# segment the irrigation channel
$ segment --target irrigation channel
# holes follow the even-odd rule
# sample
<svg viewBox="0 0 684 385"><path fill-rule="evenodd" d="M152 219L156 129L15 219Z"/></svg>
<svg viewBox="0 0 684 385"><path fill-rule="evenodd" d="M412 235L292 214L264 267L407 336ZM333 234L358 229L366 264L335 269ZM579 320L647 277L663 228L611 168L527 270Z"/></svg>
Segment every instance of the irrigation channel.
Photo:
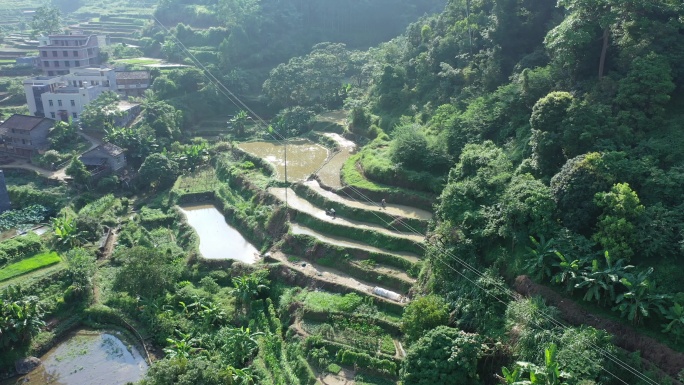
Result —
<svg viewBox="0 0 684 385"><path fill-rule="evenodd" d="M251 264L255 263L259 255L258 250L251 244L235 229L227 224L223 215L212 205L181 206L181 210L187 218L188 222L199 235L200 241L199 249L202 256L208 259L233 259L245 263Z"/></svg>
<svg viewBox="0 0 684 385"><path fill-rule="evenodd" d="M69 335L65 341L61 343L41 357L42 364L27 375L2 382L1 385L43 385L47 384L64 385L98 384L103 385L121 385L131 382L136 382L143 378L148 369L148 365L136 348L119 339L118 335L99 331L79 330Z"/></svg>

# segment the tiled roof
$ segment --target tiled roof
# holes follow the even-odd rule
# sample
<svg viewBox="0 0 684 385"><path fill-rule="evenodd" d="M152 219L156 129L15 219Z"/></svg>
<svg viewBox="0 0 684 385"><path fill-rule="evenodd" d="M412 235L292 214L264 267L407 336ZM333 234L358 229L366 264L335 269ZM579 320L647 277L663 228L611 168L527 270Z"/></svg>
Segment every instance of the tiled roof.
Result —
<svg viewBox="0 0 684 385"><path fill-rule="evenodd" d="M116 72L116 76L117 80L132 79L149 79L151 74L147 71L122 71L120 72Z"/></svg>
<svg viewBox="0 0 684 385"><path fill-rule="evenodd" d="M30 131L38 126L42 121L47 120L52 121L49 119L45 118L26 115L14 114L3 123L0 127L5 128L12 128Z"/></svg>
<svg viewBox="0 0 684 385"><path fill-rule="evenodd" d="M106 153L111 156L117 156L123 153L124 151L123 149L113 144L106 142L86 152L81 155L83 157L87 157L88 154L92 152L98 151L102 151Z"/></svg>

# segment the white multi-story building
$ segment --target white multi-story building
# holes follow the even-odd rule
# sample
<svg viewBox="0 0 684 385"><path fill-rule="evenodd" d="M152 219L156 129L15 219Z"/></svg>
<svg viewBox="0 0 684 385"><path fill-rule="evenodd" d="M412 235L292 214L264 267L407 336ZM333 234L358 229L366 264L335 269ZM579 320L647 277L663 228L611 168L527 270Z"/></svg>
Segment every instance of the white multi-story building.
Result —
<svg viewBox="0 0 684 385"><path fill-rule="evenodd" d="M43 116L48 118L61 120L78 119L86 105L97 98L104 91L116 91L116 74L112 69L102 68L85 68L83 69L72 69L70 73L62 76L48 77L37 77L28 79L24 81L25 92L30 113L35 116Z"/></svg>

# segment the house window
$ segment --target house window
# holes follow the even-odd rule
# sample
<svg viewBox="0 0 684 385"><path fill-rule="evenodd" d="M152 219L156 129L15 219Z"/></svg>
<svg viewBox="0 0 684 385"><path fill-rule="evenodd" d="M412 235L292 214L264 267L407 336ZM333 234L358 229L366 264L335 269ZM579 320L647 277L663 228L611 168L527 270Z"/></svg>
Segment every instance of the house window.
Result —
<svg viewBox="0 0 684 385"><path fill-rule="evenodd" d="M58 55L57 51L52 51L52 55L53 57L57 57Z"/></svg>
<svg viewBox="0 0 684 385"><path fill-rule="evenodd" d="M50 108L51 107L53 106L53 100L48 100Z"/></svg>
<svg viewBox="0 0 684 385"><path fill-rule="evenodd" d="M53 64L54 62L54 67L59 67L60 65L59 66L59 61L54 61Z"/></svg>
<svg viewBox="0 0 684 385"><path fill-rule="evenodd" d="M64 50L66 51L63 51L63 55L64 57L68 57L68 51Z"/></svg>
<svg viewBox="0 0 684 385"><path fill-rule="evenodd" d="M54 71L48 71L48 76L54 76Z"/></svg>
<svg viewBox="0 0 684 385"><path fill-rule="evenodd" d="M73 51L73 56L76 57L80 56L78 55L78 51L76 50Z"/></svg>
<svg viewBox="0 0 684 385"><path fill-rule="evenodd" d="M50 66L49 61L45 61L45 63L44 61L45 67L49 67Z"/></svg>
<svg viewBox="0 0 684 385"><path fill-rule="evenodd" d="M58 101L58 106L61 107L62 107L62 100L58 100L57 103Z"/></svg>
<svg viewBox="0 0 684 385"><path fill-rule="evenodd" d="M75 61L75 66L78 67L80 67L80 61L78 60Z"/></svg>
<svg viewBox="0 0 684 385"><path fill-rule="evenodd" d="M52 120L53 119L57 118L56 117L55 112L50 112Z"/></svg>
<svg viewBox="0 0 684 385"><path fill-rule="evenodd" d="M70 104L71 106L75 106L75 100L70 100Z"/></svg>
<svg viewBox="0 0 684 385"><path fill-rule="evenodd" d="M25 139L21 139L22 144L25 145L26 144L26 140Z"/></svg>
<svg viewBox="0 0 684 385"><path fill-rule="evenodd" d="M76 112L72 112L72 115L73 119L77 119L78 118L78 114Z"/></svg>
<svg viewBox="0 0 684 385"><path fill-rule="evenodd" d="M66 60L68 61L65 61L65 65L66 67L70 67L70 61Z"/></svg>
<svg viewBox="0 0 684 385"><path fill-rule="evenodd" d="M13 128L11 130L12 133L15 133L16 130Z"/></svg>
<svg viewBox="0 0 684 385"><path fill-rule="evenodd" d="M47 51L42 51L42 55L43 57L47 57L48 55L47 56Z"/></svg>

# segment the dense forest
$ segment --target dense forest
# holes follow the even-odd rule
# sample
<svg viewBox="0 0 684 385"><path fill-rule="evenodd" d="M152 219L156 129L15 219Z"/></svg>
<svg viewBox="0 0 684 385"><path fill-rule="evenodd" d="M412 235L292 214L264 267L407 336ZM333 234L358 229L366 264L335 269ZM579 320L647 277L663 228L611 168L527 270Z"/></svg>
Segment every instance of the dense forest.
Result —
<svg viewBox="0 0 684 385"><path fill-rule="evenodd" d="M119 98L105 93L82 114L81 126L126 149L139 177L125 187L117 178L91 185L76 157L69 166L75 188L26 183L10 187L10 196L22 215L53 216L55 234L49 243L30 236L9 246L0 244L1 267L27 253L56 250L65 255L69 267L53 283L22 288L39 297L26 297L11 286L0 297L5 314L0 346L11 348L7 359L38 350L56 335L45 335L38 314L58 315L77 309L78 321L95 328L120 319L135 326L159 354L142 384L317 384L325 373L352 371L355 384L539 384L556 385L671 384L684 382L684 271L684 61L684 4L678 0L561 0L557 3L539 0L316 0L159 0L151 20L140 30L139 46L108 52L112 56L158 56L189 67L152 72L153 82L143 101L141 118L130 128L111 128L106 112ZM235 141L308 137L339 150L323 134L321 115L342 111L348 119L334 130L359 146L340 170L344 187L334 191L357 198L432 209L433 218L425 223L389 217L387 224L427 229L424 242L415 244L361 231L340 230L286 208L268 193L290 185L300 196L307 187L276 180L272 167L260 158L238 151ZM344 295L300 288L302 279L274 264L257 267L203 260L197 253L198 239L176 206L200 198L208 199L263 252L286 253L291 263L314 262L344 271L362 271L368 280L401 288L411 301L398 304L349 291ZM423 254L415 264L374 251L356 265L352 253L293 233L290 221L328 229L331 235L359 238L385 250ZM103 223L121 228L112 258L95 266L91 250ZM195 137L196 127L230 113L229 129L215 140ZM413 283L376 273L375 265L400 266ZM342 207L337 215L384 223L384 218ZM9 327L10 313L36 322ZM65 124L61 136L75 138L74 129ZM99 282L102 298L94 298L94 282ZM198 189L199 175L212 182ZM306 329L303 319L314 320L315 328ZM332 208L336 201L315 197Z"/></svg>

